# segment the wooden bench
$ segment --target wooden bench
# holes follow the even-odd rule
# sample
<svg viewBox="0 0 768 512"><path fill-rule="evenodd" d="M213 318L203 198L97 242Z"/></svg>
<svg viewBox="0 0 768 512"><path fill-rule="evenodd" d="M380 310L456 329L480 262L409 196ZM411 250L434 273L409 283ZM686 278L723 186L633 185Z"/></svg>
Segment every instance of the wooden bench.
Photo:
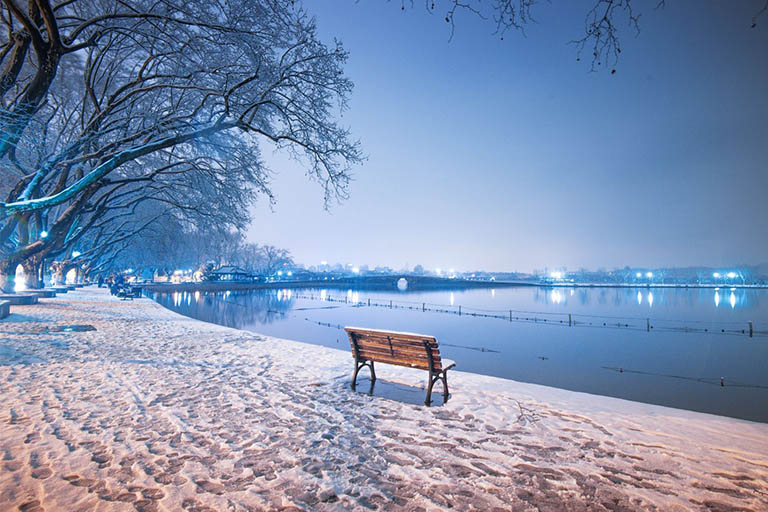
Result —
<svg viewBox="0 0 768 512"><path fill-rule="evenodd" d="M441 359L438 343L434 337L418 334L351 327L346 327L355 361L355 369L352 381L351 388L355 391L357 376L362 367L368 366L371 373L371 383L375 383L376 377L374 366L374 362L379 362L429 371L427 392L425 404L430 407L432 389L437 380L442 380L444 402L447 402L449 394L447 382L447 371L455 366L454 362L447 359Z"/></svg>
<svg viewBox="0 0 768 512"><path fill-rule="evenodd" d="M138 286L123 284L115 285L111 291L112 294L124 300L138 298L142 298L142 287Z"/></svg>

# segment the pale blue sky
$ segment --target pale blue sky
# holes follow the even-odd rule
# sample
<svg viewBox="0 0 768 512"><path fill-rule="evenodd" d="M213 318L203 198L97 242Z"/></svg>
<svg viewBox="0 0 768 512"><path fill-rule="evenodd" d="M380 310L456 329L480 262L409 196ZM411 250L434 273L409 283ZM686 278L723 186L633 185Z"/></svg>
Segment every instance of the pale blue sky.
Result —
<svg viewBox="0 0 768 512"><path fill-rule="evenodd" d="M325 261L400 267L420 263L427 267L529 271L535 268L694 265L718 265L767 262L768 180L768 14L756 30L748 27L761 2L672 1L660 12L647 6L656 2L636 2L644 9L639 38L630 29L623 32L623 53L614 76L604 70L591 74L587 63L576 61L576 49L566 43L579 35L589 1L542 3L536 10L538 23L527 27L527 36L510 32L503 41L492 35L493 27L471 16L458 17L453 41L443 17L426 15L421 3L403 13L397 1L311 0L304 5L317 15L320 33L330 41L337 36L351 53L346 71L356 86L343 120L361 140L368 162L355 169L349 200L325 213L319 186L307 180L301 167L279 155L266 155L270 166L278 172L273 186L278 201L273 213L264 205L256 206L250 240L287 247L299 262L310 265Z"/></svg>

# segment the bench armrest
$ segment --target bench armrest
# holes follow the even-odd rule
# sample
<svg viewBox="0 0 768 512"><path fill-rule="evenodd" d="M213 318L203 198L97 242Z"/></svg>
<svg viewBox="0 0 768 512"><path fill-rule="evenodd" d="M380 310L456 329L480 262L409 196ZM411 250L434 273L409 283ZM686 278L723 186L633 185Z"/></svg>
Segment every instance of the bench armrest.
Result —
<svg viewBox="0 0 768 512"><path fill-rule="evenodd" d="M443 371L447 371L455 367L456 363L453 361L449 359L441 359L442 372Z"/></svg>

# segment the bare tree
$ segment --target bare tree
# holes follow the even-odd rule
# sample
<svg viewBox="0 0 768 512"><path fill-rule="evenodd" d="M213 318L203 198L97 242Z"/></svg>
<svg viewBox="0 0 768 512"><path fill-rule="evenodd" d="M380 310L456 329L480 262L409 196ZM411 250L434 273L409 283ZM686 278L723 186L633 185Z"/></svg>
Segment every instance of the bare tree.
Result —
<svg viewBox="0 0 768 512"><path fill-rule="evenodd" d="M358 145L334 119L333 108L344 108L352 83L341 73L346 54L340 45L329 48L316 38L314 21L299 7L275 0L211 3L203 0L156 2L145 0L125 2L73 0L53 6L46 0L32 0L24 11L11 0L3 0L2 18L8 29L0 91L4 107L1 118L0 163L8 198L0 207L0 287L7 289L15 265L68 245L86 217L97 217L131 194L162 200L177 209L200 209L206 202L212 206L226 198L239 207L229 224L242 228L248 217L243 205L259 193L269 195L269 174L260 161L259 143L266 139L306 162L310 176L321 183L327 202L346 196L349 165L360 160ZM41 155L39 135L32 125L54 133ZM35 62L26 56L31 44ZM63 77L54 80L61 67Z"/></svg>
<svg viewBox="0 0 768 512"><path fill-rule="evenodd" d="M288 251L271 245L261 246L261 253L263 257L261 266L258 270L262 275L271 276L284 267L293 265L293 260Z"/></svg>
<svg viewBox="0 0 768 512"><path fill-rule="evenodd" d="M640 12L636 7L661 9L665 6L667 0L591 0L584 19L584 31L569 42L576 47L577 61L585 57L591 62L590 69L595 70L601 67L607 67L613 73L622 51L621 39L623 31L627 30L631 33L637 34L640 30ZM456 21L462 13L488 20L493 27L493 33L502 39L509 30L524 32L526 27L535 21L535 9L538 4L545 3L540 0L424 0L428 12L441 15L450 27L450 37L452 38L456 28ZM751 22L751 28L757 27L758 19L768 11L768 0L754 0L756 7ZM415 5L415 0L400 0L402 10Z"/></svg>

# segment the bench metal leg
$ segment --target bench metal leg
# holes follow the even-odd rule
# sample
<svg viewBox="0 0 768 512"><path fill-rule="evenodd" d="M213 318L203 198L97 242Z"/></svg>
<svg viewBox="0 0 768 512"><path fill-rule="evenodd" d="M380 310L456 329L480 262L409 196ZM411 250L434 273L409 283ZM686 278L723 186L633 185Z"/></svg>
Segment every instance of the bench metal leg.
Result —
<svg viewBox="0 0 768 512"><path fill-rule="evenodd" d="M448 387L447 382L447 372L444 371L437 374L430 376L429 381L425 403L425 405L429 407L431 404L431 398L432 390L434 385L437 381L442 380L443 390L443 403L447 402L449 395Z"/></svg>
<svg viewBox="0 0 768 512"><path fill-rule="evenodd" d="M436 382L441 379L440 374L430 374L425 404L428 408L431 404L431 396L433 387Z"/></svg>
<svg viewBox="0 0 768 512"><path fill-rule="evenodd" d="M442 374L443 390L443 401L445 404L448 400L449 394L447 380L447 372L443 370Z"/></svg>
<svg viewBox="0 0 768 512"><path fill-rule="evenodd" d="M369 366L371 373L371 383L375 382L376 378L373 362L371 361L357 362L356 360L355 365L356 367L354 372L353 377L351 384L351 389L356 391L356 381L359 371L365 366Z"/></svg>

